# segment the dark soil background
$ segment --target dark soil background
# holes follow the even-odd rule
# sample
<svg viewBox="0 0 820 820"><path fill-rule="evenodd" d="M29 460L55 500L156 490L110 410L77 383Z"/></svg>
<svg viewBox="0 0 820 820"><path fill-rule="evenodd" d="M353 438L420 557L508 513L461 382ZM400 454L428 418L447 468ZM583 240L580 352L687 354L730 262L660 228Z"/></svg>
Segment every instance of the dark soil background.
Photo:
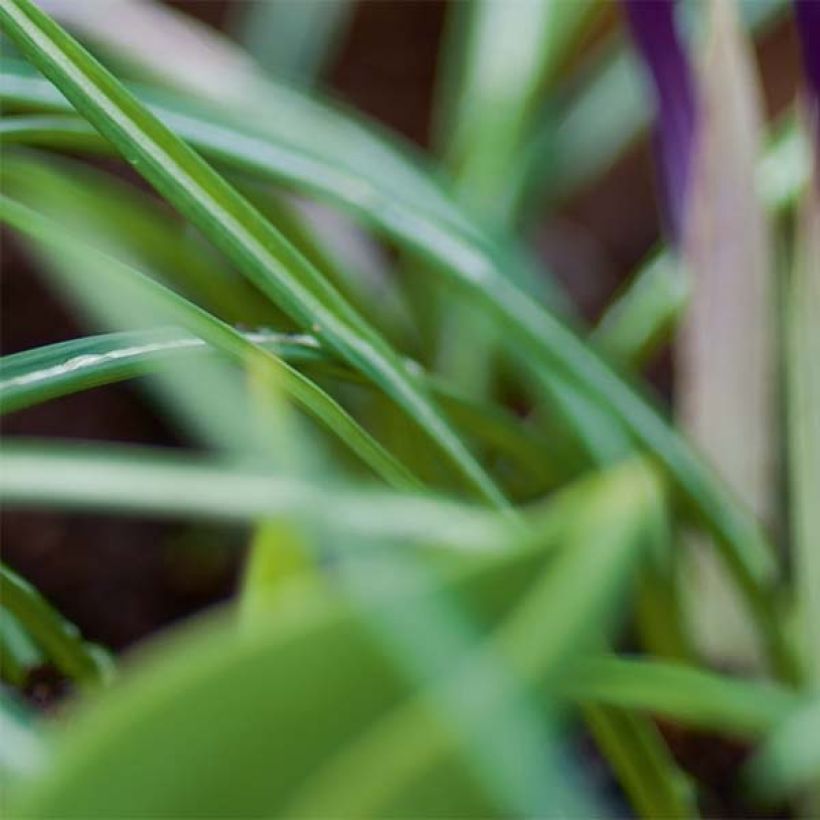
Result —
<svg viewBox="0 0 820 820"><path fill-rule="evenodd" d="M228 596L235 583L245 533L235 530L194 530L189 526L98 516L7 512L2 518L3 559L40 589L90 639L120 651L173 622ZM534 240L544 260L569 289L586 315L593 318L655 241L659 231L650 152L645 144L630 152L600 180L544 219ZM371 0L358 3L353 23L326 80L334 95L421 145L429 148L432 90L446 3L435 0ZM3 420L3 434L178 446L180 442L133 385L101 388L11 415ZM13 241L5 235L2 250L2 347L4 354L85 334L47 289ZM749 808L736 804L729 785L744 750L671 729L666 730L687 766L715 788L706 808L713 816L749 816ZM763 40L759 52L770 114L778 112L794 97L796 73L796 40L787 21ZM191 1L172 4L222 28L238 3ZM33 677L32 698L46 704L60 688L46 670ZM666 392L673 378L667 357L661 356L652 369L652 379ZM605 25L618 24L615 4Z"/></svg>

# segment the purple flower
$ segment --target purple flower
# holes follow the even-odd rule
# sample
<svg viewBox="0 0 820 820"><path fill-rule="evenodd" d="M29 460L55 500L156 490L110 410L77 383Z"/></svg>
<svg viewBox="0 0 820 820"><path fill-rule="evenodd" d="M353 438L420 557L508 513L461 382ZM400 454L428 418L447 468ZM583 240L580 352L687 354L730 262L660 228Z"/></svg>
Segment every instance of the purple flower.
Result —
<svg viewBox="0 0 820 820"><path fill-rule="evenodd" d="M797 26L801 41L805 71L808 81L809 90L816 104L820 104L820 0L794 0L794 9Z"/></svg>
<svg viewBox="0 0 820 820"><path fill-rule="evenodd" d="M692 70L676 27L674 0L623 0L633 39L650 75L655 93L657 113L655 135L661 170L661 179L666 216L674 236L680 240L686 205L686 199L692 162L696 127L695 84Z"/></svg>

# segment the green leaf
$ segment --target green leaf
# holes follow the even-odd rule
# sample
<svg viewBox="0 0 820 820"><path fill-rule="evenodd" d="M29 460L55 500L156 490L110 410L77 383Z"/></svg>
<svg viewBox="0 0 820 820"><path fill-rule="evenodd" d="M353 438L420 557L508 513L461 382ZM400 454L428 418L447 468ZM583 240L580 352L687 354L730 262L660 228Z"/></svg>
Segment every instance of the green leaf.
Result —
<svg viewBox="0 0 820 820"><path fill-rule="evenodd" d="M57 733L54 765L15 802L15 817L49 817L58 805L61 816L114 816L125 812L145 816L239 815L246 816L293 815L291 801L331 756L416 692L374 635L371 623L383 605L371 597L370 606L357 614L326 587L311 586L290 597L288 606L249 622L237 635L233 615L213 617L156 642L107 693L86 701ZM469 562L445 562L439 571L447 589L484 621L494 622L514 603L549 549L554 549L568 507L562 502L540 523L538 536L529 549L504 551ZM486 788L467 779L462 757L454 761L457 779L444 794L430 796L438 805L474 805L478 794L486 807ZM538 769L538 783L544 794L558 796L566 786L547 769ZM580 489L575 503L624 483L613 476ZM405 592L389 605L413 612L426 603ZM385 785L368 769L355 773L365 789L380 790ZM634 502L636 516L650 498L632 498L625 485L617 498L619 511L627 498ZM371 526L385 510L373 495L364 520ZM381 553L361 554L362 569L383 567ZM313 496L316 508L333 508L333 493ZM429 536L435 528L417 507L412 519L417 528L423 518ZM395 502L385 519L393 529L397 520ZM509 689L492 689L481 696L508 695ZM352 508L339 519L350 527ZM538 643L529 643L526 651L537 651ZM586 616L576 624L587 629ZM270 477L261 479L270 489Z"/></svg>
<svg viewBox="0 0 820 820"><path fill-rule="evenodd" d="M820 771L820 699L816 695L783 720L774 730L762 748L747 765L744 779L750 790L760 797L770 800L791 796L801 792L811 793L816 788ZM808 807L807 817L817 814Z"/></svg>
<svg viewBox="0 0 820 820"><path fill-rule="evenodd" d="M141 332L125 331L75 339L25 351L0 358L0 412L9 413L56 398L95 387L137 377L160 367L167 361L182 357L194 357L203 355L214 349L201 338L169 328ZM333 371L333 364L314 338L308 335L258 331L241 334L249 343L260 345L291 364L317 364Z"/></svg>
<svg viewBox="0 0 820 820"><path fill-rule="evenodd" d="M443 80L438 91L439 118L447 122L441 129L444 155L454 177L454 193L470 214L494 232L515 222L518 178L511 170L531 128L541 85L568 45L578 21L596 7L593 3L566 3L549 0L522 0L513 6L498 0L477 0L471 3L457 3L449 8L449 35L442 46ZM474 306L457 301L443 310L444 324L440 334L440 369L469 395L485 396L491 386L499 339L492 320L476 312ZM510 277L519 268L526 272L525 265L504 271Z"/></svg>
<svg viewBox="0 0 820 820"><path fill-rule="evenodd" d="M24 234L60 254L63 260L76 263L73 272L85 271L84 275L115 282L131 311L135 305L144 304L148 312L167 321L175 320L244 367L254 362L281 381L285 390L312 415L329 429L379 475L396 486L418 486L417 481L331 398L313 383L269 351L182 297L127 265L79 242L56 222L52 221L4 196L0 196L0 218Z"/></svg>
<svg viewBox="0 0 820 820"><path fill-rule="evenodd" d="M85 642L76 627L61 616L31 585L4 565L0 565L0 597L5 607L26 630L61 672L80 683L97 683L109 680L113 665L104 651Z"/></svg>
<svg viewBox="0 0 820 820"><path fill-rule="evenodd" d="M0 678L13 686L21 687L25 684L31 669L44 663L44 655L17 618L4 607L0 606Z"/></svg>
<svg viewBox="0 0 820 820"><path fill-rule="evenodd" d="M45 154L11 150L5 153L2 174L4 192L21 199L59 221L99 225L93 240L137 267L145 267L163 282L172 286L224 320L256 327L282 318L245 280L226 268L218 255L180 219L175 219L149 195L111 175L95 170L86 163Z"/></svg>
<svg viewBox="0 0 820 820"><path fill-rule="evenodd" d="M641 710L707 731L724 733L736 737L757 736L770 731L800 707L802 696L794 690L773 683L732 678L686 665L638 659L628 659L604 656L580 661L569 668L558 684L558 691L564 696L581 703L598 703L630 710Z"/></svg>
<svg viewBox="0 0 820 820"><path fill-rule="evenodd" d="M7 442L3 449L3 469L0 473L0 494L9 505L46 506L140 512L163 517L189 517L238 522L251 522L281 515L307 516L339 526L354 535L439 541L462 550L479 552L501 548L511 527L485 511L424 496L398 496L372 490L356 492L340 489L335 496L324 496L317 488L299 479L257 468L241 467L224 460L214 461L171 455L158 449L75 446L43 447L30 443Z"/></svg>
<svg viewBox="0 0 820 820"><path fill-rule="evenodd" d="M582 344L573 333L549 313L529 300L515 285L505 281L487 247L422 213L405 210L395 203L372 196L352 201L334 173L307 173L304 160L290 162L261 138L242 138L226 129L221 133L214 127L192 128L190 120L178 122L166 116L166 122L215 159L230 160L235 166L280 180L285 173L290 184L300 183L307 192L324 193L334 201L365 213L398 240L419 251L459 285L498 322L506 334L505 341L528 366L562 373L569 382L578 384L610 413L623 419L623 424L663 462L708 527L721 535L741 565L746 565L752 577L766 576L772 569L771 555L758 528L647 401L632 390ZM43 95L54 105L65 107L45 83L34 84L15 74L6 88L6 100L17 90L23 100Z"/></svg>
<svg viewBox="0 0 820 820"><path fill-rule="evenodd" d="M820 328L817 323L820 312L820 159L815 159L813 177L799 209L794 260L786 297L785 343L787 352L787 415L791 528L793 543L794 577L800 646L806 679L815 685L820 684L820 638L817 633L820 622L820 510L817 501L820 496ZM816 111L812 128L810 115L806 116L808 137L819 140Z"/></svg>
<svg viewBox="0 0 820 820"><path fill-rule="evenodd" d="M559 674L569 659L613 625L607 620L624 591L644 548L648 548L654 534L655 513L660 500L657 480L643 464L628 464L587 483L575 515L564 516L560 551L535 580L531 588L494 632L488 647L509 663L511 671L532 683L549 681ZM439 777L453 775L448 761L458 750L456 738L440 717L451 713L453 701L462 697L468 680L493 658L481 653L457 663L425 693L405 702L321 770L291 806L289 813L300 816L323 816L333 812L346 816L374 816L418 814L417 795L447 793ZM504 692L498 684L488 692L476 693L468 708L502 717ZM524 762L503 759L498 763L519 767ZM559 815L568 810L559 806Z"/></svg>
<svg viewBox="0 0 820 820"><path fill-rule="evenodd" d="M353 9L350 0L322 0L310 2L293 2L289 0L256 0L256 2L247 2L238 7L239 19L235 29L238 38L248 51L274 78L287 80L308 86L315 83L322 69L329 61L351 18Z"/></svg>
<svg viewBox="0 0 820 820"><path fill-rule="evenodd" d="M652 722L624 710L587 705L582 712L597 744L609 761L639 815L648 818L678 818L698 816L694 791L688 777L679 769L658 728Z"/></svg>
<svg viewBox="0 0 820 820"><path fill-rule="evenodd" d="M472 488L496 506L506 507L506 501L442 416L421 385L382 338L361 318L271 224L198 156L144 108L97 62L45 15L25 0L8 0L2 4L2 22L7 32L46 75L51 77L82 114L116 145L125 158L237 265L260 290L304 328L311 329L331 349L375 381L406 410L409 416L426 432Z"/></svg>
<svg viewBox="0 0 820 820"><path fill-rule="evenodd" d="M661 251L640 268L622 292L610 303L592 335L592 340L611 360L621 363L628 368L638 369L663 343L668 341L679 322L688 301L690 285L679 264L668 252Z"/></svg>
<svg viewBox="0 0 820 820"><path fill-rule="evenodd" d="M5 809L9 801L12 789L25 779L38 777L47 763L50 752L49 746L35 721L35 717L26 706L3 688L0 692L0 803Z"/></svg>
<svg viewBox="0 0 820 820"><path fill-rule="evenodd" d="M9 413L80 391L149 374L172 362L212 354L216 349L200 338L169 328L148 331L109 333L71 340L0 357L0 414ZM538 487L556 481L562 471L549 441L502 408L467 400L441 381L427 376L432 390L455 424L481 444L511 460L517 469L516 480L524 472ZM306 334L285 334L268 331L242 333L249 342L259 345L290 364L359 384L362 379L329 356L314 337Z"/></svg>

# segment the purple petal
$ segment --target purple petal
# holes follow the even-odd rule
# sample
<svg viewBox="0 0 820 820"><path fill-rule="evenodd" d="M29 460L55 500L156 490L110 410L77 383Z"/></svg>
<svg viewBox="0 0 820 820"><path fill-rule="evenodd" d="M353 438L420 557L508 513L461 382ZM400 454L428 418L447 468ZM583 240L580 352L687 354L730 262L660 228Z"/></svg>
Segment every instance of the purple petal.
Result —
<svg viewBox="0 0 820 820"><path fill-rule="evenodd" d="M794 0L794 9L796 22L802 45L803 59L810 92L816 102L820 102L820 2L816 0Z"/></svg>
<svg viewBox="0 0 820 820"><path fill-rule="evenodd" d="M659 156L666 214L673 234L680 239L693 154L696 124L695 89L693 73L676 27L674 0L623 0L634 42L649 72L655 93L657 110L656 139Z"/></svg>

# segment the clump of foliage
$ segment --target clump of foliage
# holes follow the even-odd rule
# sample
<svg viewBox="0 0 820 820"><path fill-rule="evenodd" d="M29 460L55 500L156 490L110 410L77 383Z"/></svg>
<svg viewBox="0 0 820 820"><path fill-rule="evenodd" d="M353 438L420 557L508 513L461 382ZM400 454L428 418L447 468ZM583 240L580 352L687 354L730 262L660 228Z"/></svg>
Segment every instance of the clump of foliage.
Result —
<svg viewBox="0 0 820 820"><path fill-rule="evenodd" d="M531 816L697 816L709 787L687 771L662 727L686 727L743 744L749 755L732 788L744 806L812 813L820 796L820 519L820 184L817 177L818 3L793 4L805 52L806 92L769 136L750 50L754 33L790 11L784 2L688 4L623 0L625 26L601 25L611 4L594 0L453 3L442 55L435 157L421 155L311 89L349 16L350 3L261 3L242 6L245 51L188 17L152 2L122 2L102 16L88 4L0 0L3 33L0 218L79 317L101 333L3 357L1 411L9 414L74 392L136 378L190 444L187 450L6 440L0 490L5 505L138 514L241 528L250 542L236 599L150 641L122 663L89 642L21 577L2 566L0 765L12 817ZM594 178L653 120L667 238L590 328L526 242L538 210ZM47 661L74 685L58 717L32 715L17 694L32 667ZM675 336L678 369L673 419L641 375L643 365ZM590 737L624 800L594 779L576 738ZM113 153L154 188L155 198L90 161ZM600 42L590 55L582 48L596 29Z"/></svg>

